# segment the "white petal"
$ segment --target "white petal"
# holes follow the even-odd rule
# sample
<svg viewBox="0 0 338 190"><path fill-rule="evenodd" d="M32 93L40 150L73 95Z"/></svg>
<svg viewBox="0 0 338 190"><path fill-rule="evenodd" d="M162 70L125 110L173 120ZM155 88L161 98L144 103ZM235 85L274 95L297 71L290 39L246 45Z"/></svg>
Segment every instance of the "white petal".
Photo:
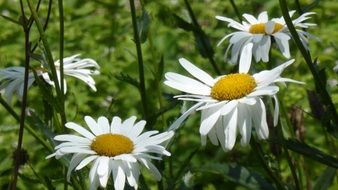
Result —
<svg viewBox="0 0 338 190"><path fill-rule="evenodd" d="M222 107L220 111L221 115L227 115L229 113L237 106L238 102L239 101L233 100L231 101L230 101L225 105Z"/></svg>
<svg viewBox="0 0 338 190"><path fill-rule="evenodd" d="M210 93L210 87L198 81L182 75L176 73L172 73L170 72L165 74L165 78L168 79L163 83L170 87L181 91L183 92L200 95L209 95Z"/></svg>
<svg viewBox="0 0 338 190"><path fill-rule="evenodd" d="M224 131L225 135L225 147L227 150L231 150L232 149L234 145L236 140L237 130L237 123L238 111L236 107L230 115L230 119L227 126L226 126Z"/></svg>
<svg viewBox="0 0 338 190"><path fill-rule="evenodd" d="M253 119L256 131L257 134L259 139L267 139L269 135L268 124L267 126L266 115L266 111L265 106L262 100L260 98L258 102L257 100L257 104L253 106Z"/></svg>
<svg viewBox="0 0 338 190"><path fill-rule="evenodd" d="M277 86L268 86L266 87L260 88L254 91L248 95L246 96L250 97L253 97L265 95L272 95L276 94L279 90L279 87Z"/></svg>
<svg viewBox="0 0 338 190"><path fill-rule="evenodd" d="M257 24L258 22L258 20L253 16L249 14L243 14L243 17L251 24Z"/></svg>
<svg viewBox="0 0 338 190"><path fill-rule="evenodd" d="M207 73L197 67L187 60L183 58L180 58L179 61L182 66L187 71L196 78L208 85L211 86L215 85L214 84L214 79Z"/></svg>
<svg viewBox="0 0 338 190"><path fill-rule="evenodd" d="M231 40L229 40L231 44L235 44L239 42L240 40L245 39L246 39L251 36L251 34L247 32L245 32L239 31L241 32L237 32L233 33L233 36L229 39Z"/></svg>
<svg viewBox="0 0 338 190"><path fill-rule="evenodd" d="M269 36L264 36L260 44L260 47L262 59L263 62L268 62L269 60L269 55L271 44L271 37Z"/></svg>
<svg viewBox="0 0 338 190"><path fill-rule="evenodd" d="M228 102L226 101L219 101L221 102L217 102L213 103L215 102L207 103L206 105L202 106L195 110L198 111L203 110L216 107L218 106L219 107L224 105Z"/></svg>
<svg viewBox="0 0 338 190"><path fill-rule="evenodd" d="M265 33L268 34L272 34L274 30L275 26L275 22L273 21L268 21L265 25Z"/></svg>
<svg viewBox="0 0 338 190"><path fill-rule="evenodd" d="M226 151L225 144L225 135L224 130L226 123L228 120L227 116L224 116L220 118L216 123L214 128L216 129L216 134L219 141L223 150Z"/></svg>
<svg viewBox="0 0 338 190"><path fill-rule="evenodd" d="M264 11L260 13L258 17L258 21L264 23L268 22L268 16L266 11Z"/></svg>
<svg viewBox="0 0 338 190"><path fill-rule="evenodd" d="M84 154L81 154L81 153L79 154L74 154L70 162L67 173L67 181L70 181L70 175L74 168L88 155Z"/></svg>
<svg viewBox="0 0 338 190"><path fill-rule="evenodd" d="M216 129L214 128L217 126L215 126L209 131L208 136L213 145L217 145L216 146L218 145L218 141L216 133Z"/></svg>
<svg viewBox="0 0 338 190"><path fill-rule="evenodd" d="M230 23L229 24L228 26L232 27L239 30L245 30L244 26L238 22L232 19L222 16L216 16L216 19Z"/></svg>
<svg viewBox="0 0 338 190"><path fill-rule="evenodd" d="M191 114L199 107L205 103L202 102L200 102L196 104L191 107L176 120L169 128L169 130L176 130L187 117Z"/></svg>
<svg viewBox="0 0 338 190"><path fill-rule="evenodd" d="M68 135L64 134L66 135L58 135L54 137L54 140L59 141L67 141L71 142L82 143L86 144L87 143L91 143L91 140L87 139L88 138L81 137L74 135Z"/></svg>
<svg viewBox="0 0 338 190"><path fill-rule="evenodd" d="M294 62L294 59L292 59L277 67L271 70L265 70L255 74L253 76L255 79L257 86L261 87L270 85L273 82L278 78L279 78L281 73L282 73L285 68Z"/></svg>
<svg viewBox="0 0 338 190"><path fill-rule="evenodd" d="M239 129L241 136L241 145L244 146L249 144L251 136L251 116L247 109L246 105L239 104L238 109L238 123Z"/></svg>
<svg viewBox="0 0 338 190"><path fill-rule="evenodd" d="M95 155L94 155L87 157L80 162L75 169L78 170L82 169L84 167L90 163L90 162L94 160L99 156Z"/></svg>
<svg viewBox="0 0 338 190"><path fill-rule="evenodd" d="M220 107L216 108L213 108L205 110L202 111L201 122L200 128L199 131L201 135L207 135L208 133L215 124L220 116Z"/></svg>
<svg viewBox="0 0 338 190"><path fill-rule="evenodd" d="M104 133L110 133L110 125L108 119L105 117L102 116L98 118L98 123L97 123L98 125Z"/></svg>
<svg viewBox="0 0 338 190"><path fill-rule="evenodd" d="M111 133L112 133L120 132L121 124L122 126L121 122L122 122L121 118L120 118L116 116L114 116L111 123Z"/></svg>
<svg viewBox="0 0 338 190"><path fill-rule="evenodd" d="M103 132L100 127L99 127L97 123L93 118L89 116L85 116L84 118L86 122L88 127L89 127L93 134L95 134L97 136L103 133Z"/></svg>
<svg viewBox="0 0 338 190"><path fill-rule="evenodd" d="M81 126L77 124L72 122L69 122L65 124L66 127L70 129L73 129L74 130L85 137L91 140L92 140L96 137L94 135L87 130Z"/></svg>
<svg viewBox="0 0 338 190"><path fill-rule="evenodd" d="M240 56L239 69L239 73L248 73L249 70L251 65L252 57L252 50L253 44L251 43L247 43L243 48Z"/></svg>
<svg viewBox="0 0 338 190"><path fill-rule="evenodd" d="M279 32L280 33L276 33L273 35L275 39L276 43L278 47L282 53L284 57L289 58L290 58L290 52L288 40L290 39L283 39L286 37L281 37L285 35L287 36L286 34Z"/></svg>
<svg viewBox="0 0 338 190"><path fill-rule="evenodd" d="M125 185L125 181L126 179L125 174L120 164L116 163L117 162L112 162L113 164L112 168L113 170L114 186L115 190L123 190Z"/></svg>
<svg viewBox="0 0 338 190"><path fill-rule="evenodd" d="M144 128L146 124L146 121L144 120L140 120L142 121L137 122L134 126L131 132L130 137L133 139L140 135Z"/></svg>

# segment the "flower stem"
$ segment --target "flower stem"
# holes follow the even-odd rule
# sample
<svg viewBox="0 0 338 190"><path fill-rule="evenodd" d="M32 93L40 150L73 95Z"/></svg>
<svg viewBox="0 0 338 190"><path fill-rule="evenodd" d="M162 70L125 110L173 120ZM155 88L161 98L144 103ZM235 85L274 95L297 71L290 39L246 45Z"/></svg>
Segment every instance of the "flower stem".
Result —
<svg viewBox="0 0 338 190"><path fill-rule="evenodd" d="M11 189L14 190L16 189L17 182L17 178L18 178L21 156L20 152L21 152L22 147L23 137L25 122L26 113L27 99L28 79L29 75L30 53L30 49L29 34L30 32L26 18L23 5L22 0L20 0L21 16L21 20L24 33L25 37L25 70L24 77L23 94L22 98L21 111L19 129L18 135L17 148L14 155L14 168L12 181L11 185Z"/></svg>
<svg viewBox="0 0 338 190"><path fill-rule="evenodd" d="M60 29L59 44L60 48L59 52L60 68L60 82L61 80L60 88L62 93L60 95L62 111L65 111L65 97L63 91L64 93L64 64L63 60L64 54L64 23L63 4L63 0L58 0L59 8L59 25ZM66 122L66 118L65 113L63 114L61 114L61 127L62 125L63 127Z"/></svg>
<svg viewBox="0 0 338 190"><path fill-rule="evenodd" d="M61 90L58 78L57 79L57 74L53 59L49 45L47 39L45 35L44 29L41 23L37 13L33 6L32 0L27 0L28 5L40 35L45 51L47 59L47 61L51 71L53 80L55 85L56 92L58 99L58 104L61 104L63 99L63 93ZM60 112L61 118L64 118L63 120L65 120L65 116L64 110L62 110ZM61 106L61 110L63 108L63 106Z"/></svg>
<svg viewBox="0 0 338 190"><path fill-rule="evenodd" d="M283 185L280 181L280 180L275 174L269 167L265 160L264 155L262 148L258 142L257 142L255 138L253 138L250 140L250 144L254 152L258 154L258 157L264 169L272 180L274 181L277 187L277 189L282 190L283 188L284 190Z"/></svg>
<svg viewBox="0 0 338 190"><path fill-rule="evenodd" d="M215 72L219 75L221 75L220 69L219 69L214 60L213 55L213 50L210 46L207 41L203 40L201 40L201 45L203 46L205 50L206 56L211 64ZM206 38L206 35L197 21L197 20L191 7L188 1L189 0L184 0L185 4L187 8L193 24L195 26L196 30L195 32L196 32L205 38Z"/></svg>
<svg viewBox="0 0 338 190"><path fill-rule="evenodd" d="M132 22L134 34L134 41L136 45L136 49L137 53L138 61L139 77L140 87L139 87L141 98L143 110L143 117L147 119L148 110L147 107L146 92L144 74L144 70L142 54L141 43L139 38L137 22L136 21L136 13L135 9L134 0L129 0L131 12Z"/></svg>
<svg viewBox="0 0 338 190"><path fill-rule="evenodd" d="M282 12L284 18L288 28L298 48L303 56L303 57L313 76L315 83L316 90L319 94L321 96L321 100L326 107L331 119L335 124L337 127L338 125L338 115L334 105L330 96L326 89L325 82L321 80L320 74L315 62L312 62L312 60L310 54L303 45L294 26L290 17L288 11L287 5L285 0L279 0L279 2Z"/></svg>
<svg viewBox="0 0 338 190"><path fill-rule="evenodd" d="M230 2L236 14L236 15L241 23L242 20L242 17L234 1L235 0L230 0Z"/></svg>

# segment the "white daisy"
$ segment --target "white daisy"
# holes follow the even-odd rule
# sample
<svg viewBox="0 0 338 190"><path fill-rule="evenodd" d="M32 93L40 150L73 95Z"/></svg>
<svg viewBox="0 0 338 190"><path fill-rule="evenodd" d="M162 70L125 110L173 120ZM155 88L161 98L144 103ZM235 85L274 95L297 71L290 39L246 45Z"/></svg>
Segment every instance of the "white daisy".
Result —
<svg viewBox="0 0 338 190"><path fill-rule="evenodd" d="M113 117L111 125L106 117L100 117L97 122L92 118L86 115L85 119L90 131L75 123L71 122L66 123L66 127L74 130L80 134L80 136L67 134L54 136L56 141L61 141L62 143L55 147L55 152L46 158L55 156L57 159L67 154L74 154L70 162L67 176L69 181L70 175L72 170L80 170L91 162L93 162L89 175L90 183L90 189L95 189L99 186L106 187L109 176L112 172L115 190L123 190L125 185L126 179L129 185L137 189L138 185L138 178L140 174L140 163L152 172L157 180L161 180L161 175L155 166L151 163L151 159L161 160L162 155L170 156L170 154L161 143L165 142L172 137L174 133L170 131L158 134L158 131L149 131L141 134L147 121L141 120L135 124L136 118L137 117L133 116L122 122L119 117Z"/></svg>
<svg viewBox="0 0 338 190"><path fill-rule="evenodd" d="M218 145L219 141L224 150L231 150L235 143L238 130L241 135L241 145L248 145L251 135L251 129L253 125L259 139L267 139L269 134L266 118L266 110L264 102L262 100L262 96L269 96L273 97L275 103L274 116L274 125L278 123L279 109L276 93L280 90L276 83L279 82L299 82L291 79L279 77L286 67L293 63L293 59L271 70L266 70L252 75L248 74L250 64L240 64L239 73L225 75L214 78L205 72L201 70L182 57L179 61L183 68L197 79L190 78L176 73L169 72L165 74L166 81L164 83L168 86L188 94L174 96L180 100L197 102L177 119L171 126L170 130L176 130L186 118L195 111L201 111L201 122L199 132L200 132L202 145L206 145L207 135L213 144Z"/></svg>
<svg viewBox="0 0 338 190"><path fill-rule="evenodd" d="M230 44L226 52L231 49L231 63L237 63L239 56L243 56L245 47L249 45L249 44L253 44L253 49L247 52L250 57L254 56L256 62L260 61L267 62L269 61L269 53L271 45L272 40L270 39L273 37L278 47L282 53L286 58L290 58L289 41L291 35L288 33L287 26L283 18L276 18L269 20L268 15L266 11L263 11L256 19L253 15L247 14L243 14L243 16L246 21L242 21L242 24L230 18L225 17L221 16L215 16L219 20L224 21L230 23L227 25L240 31L229 34L222 38L218 44L219 45L225 40L230 38ZM315 25L311 23L305 23L303 22L310 18L308 16L316 13L311 12L305 13L298 18L292 21L297 29L298 33L300 36L303 44L307 44L307 37L311 36L310 34L302 30L303 29ZM291 11L289 13L291 17L296 11Z"/></svg>
<svg viewBox="0 0 338 190"><path fill-rule="evenodd" d="M65 76L71 76L79 79L86 83L93 91L96 91L95 82L91 75L98 75L100 67L99 66L96 62L95 60L87 58L83 59L78 58L79 54L68 57L67 57L63 59L63 63L64 63L63 67ZM43 72L42 76L46 82L53 86L54 86L54 81L50 79L50 78L47 72ZM58 79L60 85L60 60L58 60L54 63L55 65ZM67 91L66 80L64 80L64 94Z"/></svg>
<svg viewBox="0 0 338 190"><path fill-rule="evenodd" d="M24 78L25 68L23 67L11 67L0 70L0 94L3 94L4 97L7 102L10 102L14 93L16 93L20 102L22 99L24 87ZM33 73L29 72L28 83L28 88L31 86L35 79Z"/></svg>

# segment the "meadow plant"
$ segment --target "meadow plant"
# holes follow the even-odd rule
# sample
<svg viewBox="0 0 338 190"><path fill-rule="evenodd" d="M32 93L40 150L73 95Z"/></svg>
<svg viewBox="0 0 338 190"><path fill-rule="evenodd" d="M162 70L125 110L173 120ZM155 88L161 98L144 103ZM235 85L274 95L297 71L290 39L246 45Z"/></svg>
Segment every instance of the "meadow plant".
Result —
<svg viewBox="0 0 338 190"><path fill-rule="evenodd" d="M72 189L76 190L95 189L256 189L338 189L336 171L338 167L337 150L338 124L338 86L332 81L337 79L337 39L333 35L338 29L338 21L336 15L338 3L334 1L277 1L194 1L118 0L74 1L28 0L0 1L1 26L0 72L0 189ZM180 73L188 72L190 77Z"/></svg>

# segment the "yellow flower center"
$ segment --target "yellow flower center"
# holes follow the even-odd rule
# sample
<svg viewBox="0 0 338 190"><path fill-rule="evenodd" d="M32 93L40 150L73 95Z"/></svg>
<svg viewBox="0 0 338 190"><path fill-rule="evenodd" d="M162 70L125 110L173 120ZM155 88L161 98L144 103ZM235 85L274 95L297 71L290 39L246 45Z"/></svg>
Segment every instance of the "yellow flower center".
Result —
<svg viewBox="0 0 338 190"><path fill-rule="evenodd" d="M265 29L265 27L266 23L257 23L259 24L254 24L250 26L249 32L253 34L266 34ZM279 31L283 28L283 25L278 23L275 23L273 32L271 33L275 33Z"/></svg>
<svg viewBox="0 0 338 190"><path fill-rule="evenodd" d="M91 145L91 149L95 151L98 155L103 156L113 157L118 155L132 152L134 146L132 141L127 137L122 135L116 134L101 134L103 135L98 135L93 141Z"/></svg>
<svg viewBox="0 0 338 190"><path fill-rule="evenodd" d="M254 78L250 75L249 74L235 73L237 74L232 74L226 75L219 79L214 85L211 90L210 96L215 99L220 101L238 99L243 97L247 95L252 92L257 85Z"/></svg>

